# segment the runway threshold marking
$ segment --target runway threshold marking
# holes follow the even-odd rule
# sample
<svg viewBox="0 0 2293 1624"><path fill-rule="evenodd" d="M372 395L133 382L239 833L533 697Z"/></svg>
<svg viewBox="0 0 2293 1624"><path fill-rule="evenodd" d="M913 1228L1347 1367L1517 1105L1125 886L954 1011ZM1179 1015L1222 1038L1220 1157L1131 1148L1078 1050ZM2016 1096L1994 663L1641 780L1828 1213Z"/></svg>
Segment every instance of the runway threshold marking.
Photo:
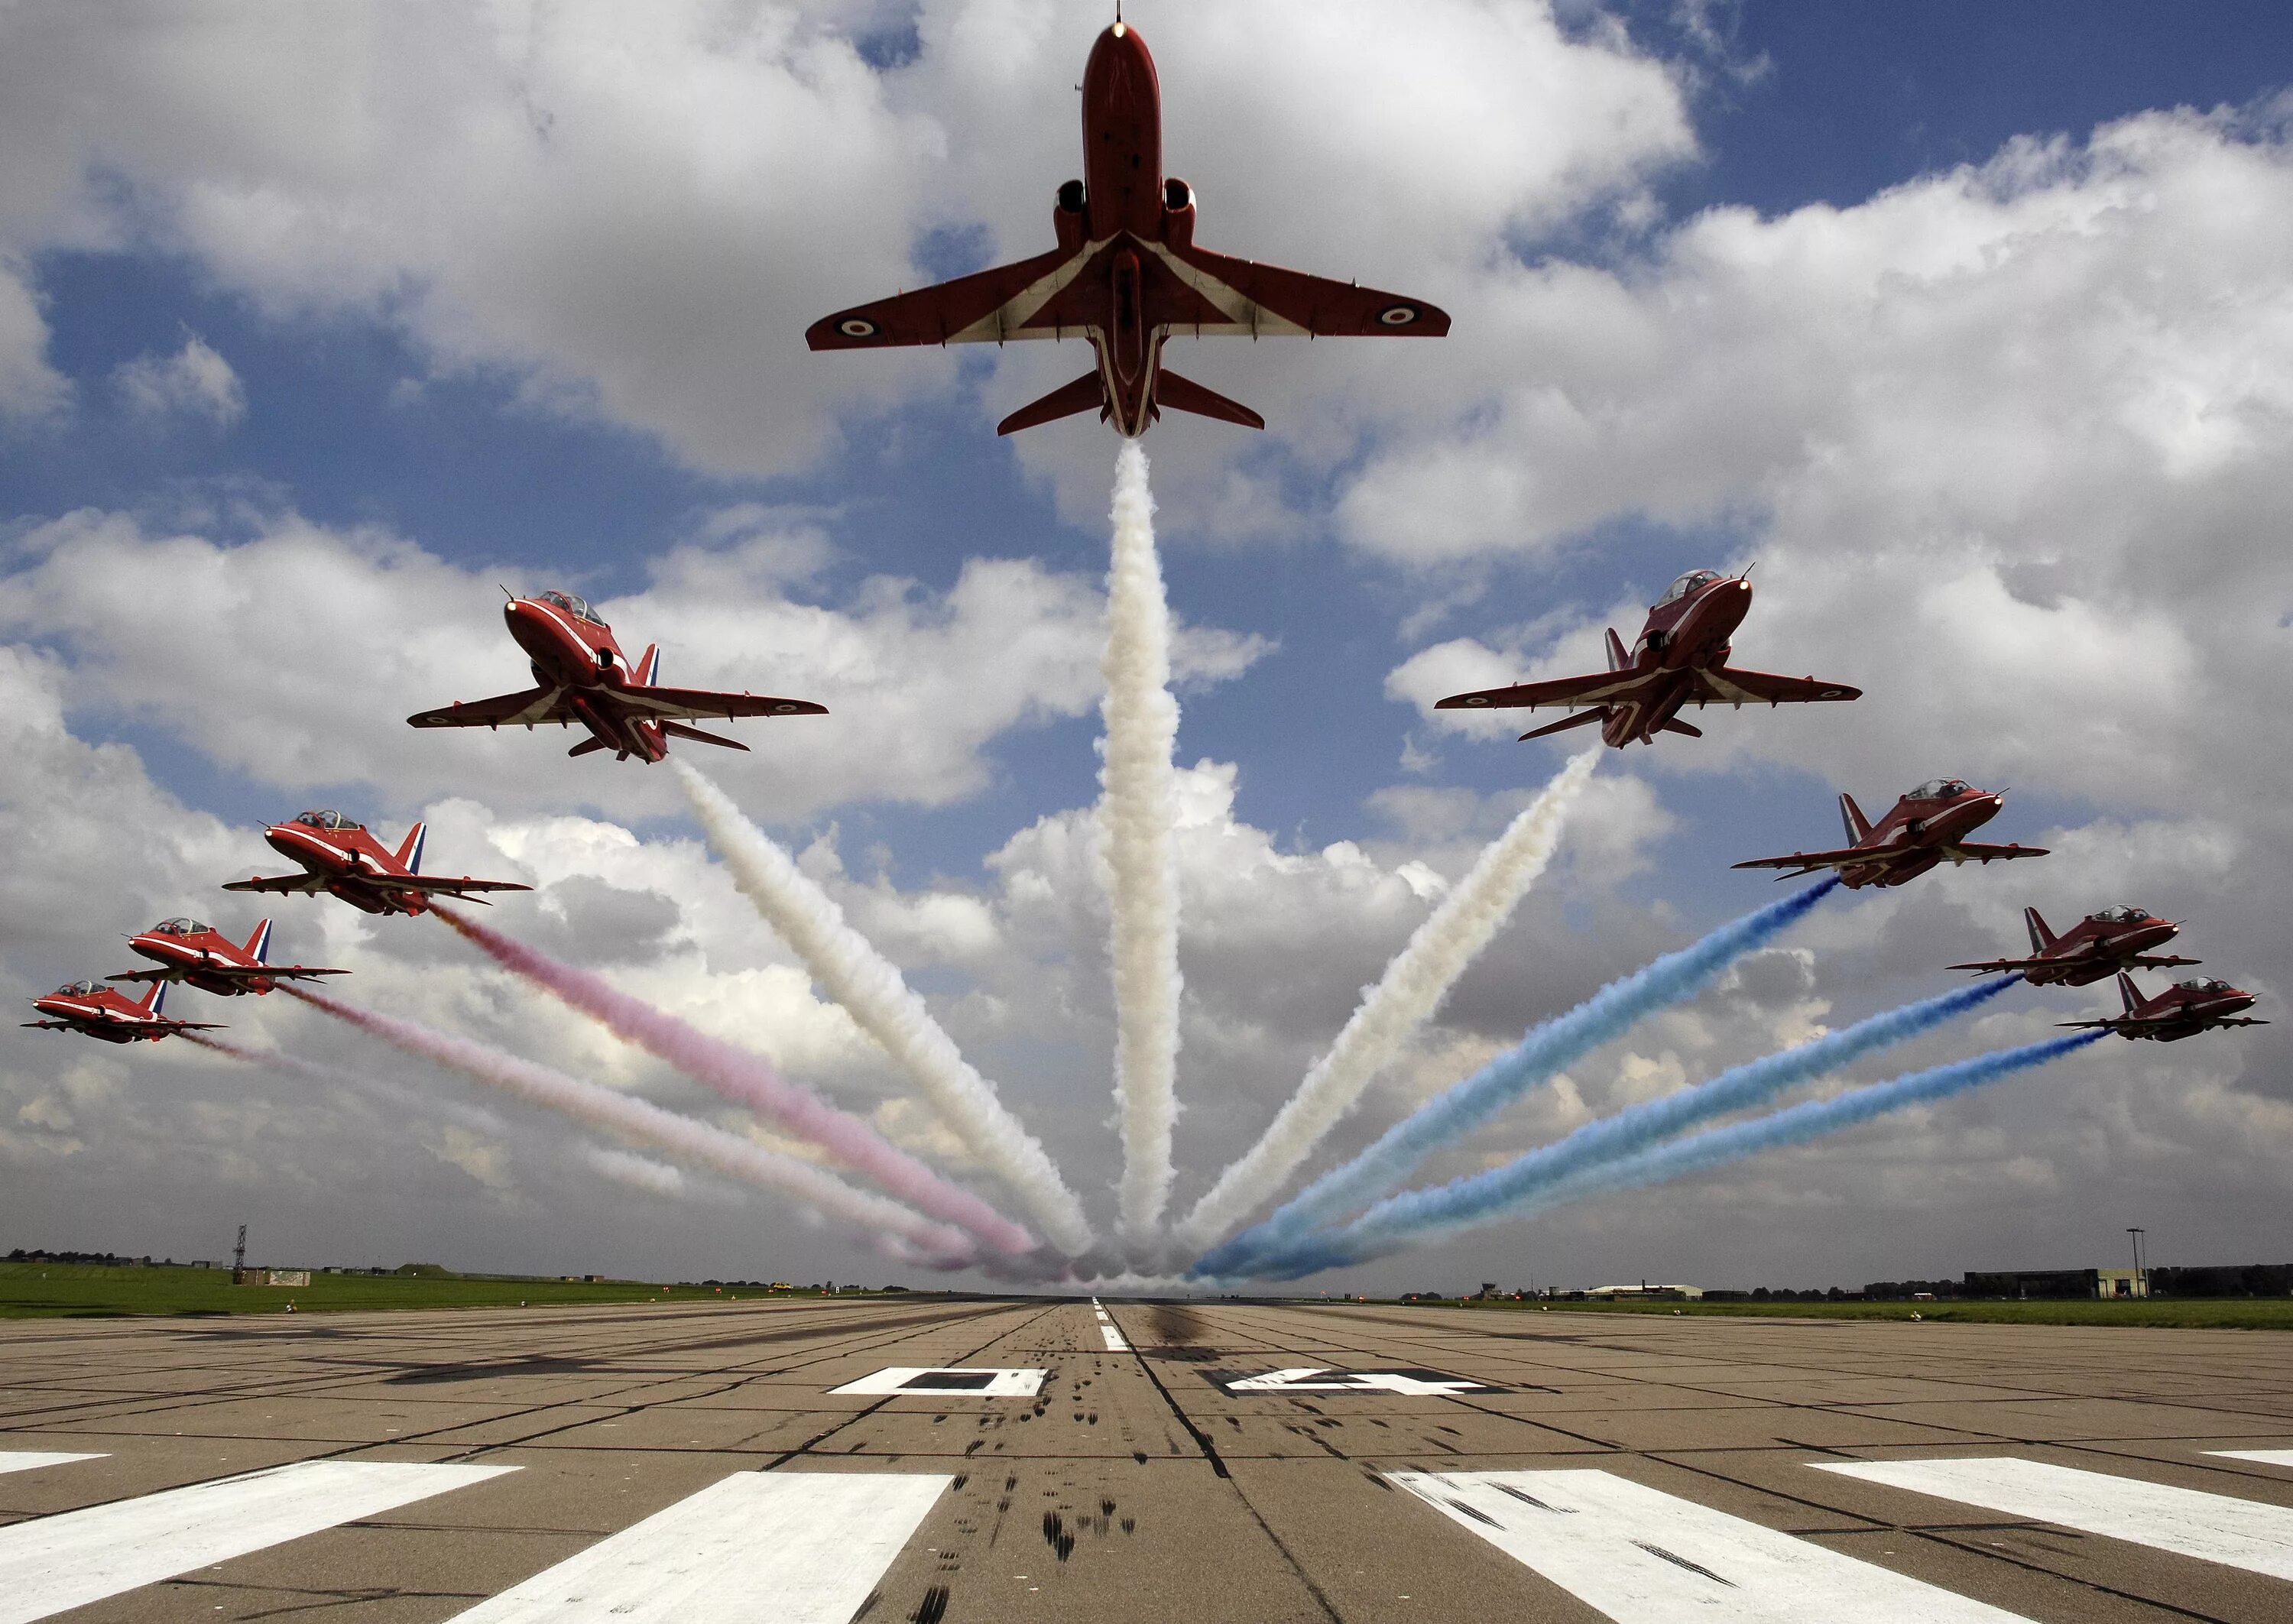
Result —
<svg viewBox="0 0 2293 1624"><path fill-rule="evenodd" d="M1390 1474L1388 1477L1465 1529L1611 1619L1651 1624L2028 1624L2017 1615L1603 1471L1573 1470Z"/></svg>
<svg viewBox="0 0 2293 1624"><path fill-rule="evenodd" d="M2282 1579L2293 1579L2293 1508L2011 1457L1811 1464L1821 1470L2175 1553Z"/></svg>
<svg viewBox="0 0 2293 1624"><path fill-rule="evenodd" d="M776 1624L843 1624L854 1617L952 1479L936 1474L745 1473L731 1475L458 1615L454 1624L735 1624L758 1619L762 1603Z"/></svg>
<svg viewBox="0 0 2293 1624"><path fill-rule="evenodd" d="M2208 1455L2286 1467L2293 1467L2293 1450L2281 1449L2262 1449L2204 1451Z"/></svg>
<svg viewBox="0 0 2293 1624"><path fill-rule="evenodd" d="M515 1466L377 1462L322 1461L299 1463L0 1527L0 1624L24 1624L223 1561L516 1470Z"/></svg>
<svg viewBox="0 0 2293 1624"><path fill-rule="evenodd" d="M0 1475L17 1473L80 1461L106 1458L104 1452L0 1451Z"/></svg>
<svg viewBox="0 0 2293 1624"><path fill-rule="evenodd" d="M913 1394L936 1397L968 1396L998 1398L1035 1396L1049 1371L1038 1369L894 1367L883 1369L829 1390L831 1394L890 1395Z"/></svg>

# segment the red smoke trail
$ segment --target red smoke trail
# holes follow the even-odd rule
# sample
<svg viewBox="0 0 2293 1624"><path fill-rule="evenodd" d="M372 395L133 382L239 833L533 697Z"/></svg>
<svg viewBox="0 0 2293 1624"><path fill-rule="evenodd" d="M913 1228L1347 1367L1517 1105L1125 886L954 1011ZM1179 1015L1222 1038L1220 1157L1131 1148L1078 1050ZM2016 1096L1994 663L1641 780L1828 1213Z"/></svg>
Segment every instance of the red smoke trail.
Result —
<svg viewBox="0 0 2293 1624"><path fill-rule="evenodd" d="M534 1103L539 1103L803 1201L824 1214L866 1230L889 1256L950 1270L968 1266L976 1259L969 1236L871 1192L854 1188L823 1169L632 1095L612 1090L420 1024L357 1008L307 988L284 983L289 994L408 1053ZM262 1054L212 1041L207 1046L243 1060L320 1073L324 1070L281 1054Z"/></svg>
<svg viewBox="0 0 2293 1624"><path fill-rule="evenodd" d="M995 1250L1016 1255L1030 1252L1039 1244L1029 1232L972 1193L949 1183L920 1161L892 1145L862 1119L827 1103L808 1089L785 1081L768 1061L696 1030L677 1017L619 990L598 975L560 962L433 902L432 912L509 970L517 973L701 1083L796 1135L812 1141L902 1200L973 1232Z"/></svg>

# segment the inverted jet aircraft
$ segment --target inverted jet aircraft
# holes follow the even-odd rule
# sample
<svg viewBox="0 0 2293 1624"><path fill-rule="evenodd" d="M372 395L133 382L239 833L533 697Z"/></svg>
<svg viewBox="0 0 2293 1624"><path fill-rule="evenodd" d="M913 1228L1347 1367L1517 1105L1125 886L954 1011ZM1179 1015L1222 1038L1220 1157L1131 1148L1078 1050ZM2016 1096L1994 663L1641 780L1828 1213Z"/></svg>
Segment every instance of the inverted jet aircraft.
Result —
<svg viewBox="0 0 2293 1624"><path fill-rule="evenodd" d="M2176 983L2152 998L2143 996L2129 974L2121 972L2117 978L2125 1010L2121 1016L2058 1023L2065 1027L2105 1029L2130 1040L2176 1041L2215 1028L2269 1024L2268 1021L2245 1017L2240 1013L2254 1006L2256 998L2218 978L2194 978Z"/></svg>
<svg viewBox="0 0 2293 1624"><path fill-rule="evenodd" d="M2163 945L2177 935L2180 926L2136 907L2118 906L2091 913L2060 936L2055 935L2035 908L2024 909L2032 957L1953 965L1949 967L1982 973L2018 972L2031 985L2085 986L2131 967L2156 968L2195 965L2202 961L2179 956L2150 954L2149 949Z"/></svg>
<svg viewBox="0 0 2293 1624"><path fill-rule="evenodd" d="M533 598L511 597L504 610L511 634L529 657L537 688L419 713L407 719L417 728L583 725L591 735L567 751L575 757L610 748L620 761L634 755L651 764L665 758L670 736L746 751L747 745L686 725L687 719L826 715L826 707L811 701L658 686L660 649L652 644L632 667L608 626L578 596L551 590Z"/></svg>
<svg viewBox="0 0 2293 1624"><path fill-rule="evenodd" d="M1620 748L1633 742L1650 743L1659 731L1701 738L1701 730L1677 718L1683 707L1853 700L1861 696L1859 688L1808 677L1781 676L1729 667L1731 635L1746 617L1753 597L1749 579L1699 570L1681 576L1649 612L1643 632L1630 653L1613 627L1606 631L1608 672L1458 694L1439 700L1435 708L1458 710L1559 707L1584 712L1520 735L1525 741L1599 722L1605 744Z"/></svg>
<svg viewBox="0 0 2293 1624"><path fill-rule="evenodd" d="M1850 794L1839 796L1849 845L1843 849L1746 860L1732 866L1738 869L1771 868L1788 870L1778 878L1795 877L1823 869L1835 870L1847 888L1901 885L1945 860L1958 864L2043 856L2046 849L1973 843L1963 837L1994 817L2004 803L2002 795L1977 790L1958 779L1928 780L1906 793L1876 827L1866 819Z"/></svg>
<svg viewBox="0 0 2293 1624"><path fill-rule="evenodd" d="M419 871L425 838L425 824L417 822L394 853L362 825L333 810L310 811L265 830L266 842L279 852L301 865L305 872L295 876L259 877L224 885L226 891L307 894L329 893L368 913L417 915L427 911L429 897L439 896L484 902L482 893L530 890L531 886L513 882L422 875Z"/></svg>
<svg viewBox="0 0 2293 1624"><path fill-rule="evenodd" d="M1081 84L1084 176L1059 186L1053 219L1057 246L1040 255L825 316L806 331L814 351L1083 337L1093 346L1096 368L1001 420L1001 435L1094 409L1125 438L1139 437L1164 408L1263 429L1259 413L1167 369L1161 358L1171 335L1445 335L1450 318L1423 301L1218 254L1194 244L1196 196L1186 181L1162 174L1159 84L1153 61L1136 29L1118 20L1098 37Z"/></svg>
<svg viewBox="0 0 2293 1624"><path fill-rule="evenodd" d="M139 1002L97 981L85 980L66 984L33 1002L44 1019L23 1022L23 1026L70 1031L107 1042L122 1045L141 1040L157 1040L190 1030L223 1030L218 1024L175 1019L163 1014L167 982L158 981Z"/></svg>
<svg viewBox="0 0 2293 1624"><path fill-rule="evenodd" d="M186 917L166 919L129 940L131 949L158 963L157 968L122 973L106 978L114 982L182 981L214 995L268 994L280 981L312 979L347 974L344 970L271 965L267 960L272 921L263 919L243 945L232 942L209 925Z"/></svg>

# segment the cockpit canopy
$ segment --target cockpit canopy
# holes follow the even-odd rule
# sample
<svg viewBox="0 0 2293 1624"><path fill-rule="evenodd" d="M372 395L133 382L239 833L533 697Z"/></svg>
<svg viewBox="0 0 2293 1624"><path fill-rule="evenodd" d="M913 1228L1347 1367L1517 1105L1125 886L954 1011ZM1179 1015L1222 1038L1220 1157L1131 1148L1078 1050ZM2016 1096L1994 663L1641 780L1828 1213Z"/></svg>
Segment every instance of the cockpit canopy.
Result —
<svg viewBox="0 0 2293 1624"><path fill-rule="evenodd" d="M1970 788L1965 781L1953 779L1939 779L1923 783L1908 792L1906 798L1916 801L1951 799L1967 793Z"/></svg>
<svg viewBox="0 0 2293 1624"><path fill-rule="evenodd" d="M154 926L150 933L184 936L209 933L212 927L207 924L187 917L180 917L163 921Z"/></svg>
<svg viewBox="0 0 2293 1624"><path fill-rule="evenodd" d="M2194 977L2176 983L2176 987L2182 990L2201 993L2216 993L2234 990L2226 981L2214 977Z"/></svg>
<svg viewBox="0 0 2293 1624"><path fill-rule="evenodd" d="M2086 916L2089 921L2109 925L2126 925L2142 922L2151 917L2146 910L2136 907L2120 905L2103 909Z"/></svg>
<svg viewBox="0 0 2293 1624"><path fill-rule="evenodd" d="M292 821L315 829L330 830L346 830L359 829L364 827L336 811L329 809L304 812Z"/></svg>
<svg viewBox="0 0 2293 1624"><path fill-rule="evenodd" d="M102 983L93 980L82 980L60 986L56 990L57 994L68 996L85 997L93 996L104 990Z"/></svg>
<svg viewBox="0 0 2293 1624"><path fill-rule="evenodd" d="M1717 572L1706 570L1697 570L1684 574L1675 580L1659 601L1659 605L1673 602L1709 584L1722 578Z"/></svg>
<svg viewBox="0 0 2293 1624"><path fill-rule="evenodd" d="M549 591L539 594L539 601L552 604L566 610L585 622L602 625L585 600L579 596L556 591Z"/></svg>

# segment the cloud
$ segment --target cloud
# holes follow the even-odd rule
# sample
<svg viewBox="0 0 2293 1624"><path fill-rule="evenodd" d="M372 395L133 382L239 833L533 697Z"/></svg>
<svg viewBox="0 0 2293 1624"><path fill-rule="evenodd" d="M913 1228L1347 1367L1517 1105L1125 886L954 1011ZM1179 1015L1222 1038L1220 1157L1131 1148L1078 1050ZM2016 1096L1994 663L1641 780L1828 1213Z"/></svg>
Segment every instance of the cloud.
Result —
<svg viewBox="0 0 2293 1624"><path fill-rule="evenodd" d="M563 760L571 733L413 731L402 716L448 700L514 691L531 680L499 621L493 570L458 567L387 531L329 529L288 515L257 515L244 536L154 533L131 515L88 511L32 528L17 543L21 567L0 579L0 632L31 638L69 665L76 707L166 728L223 767L293 796L314 787L364 785L397 804L466 789L506 808L593 799L619 811L660 813L680 804L672 787L626 764ZM944 594L883 576L863 581L840 605L808 601L787 579L791 548L806 557L816 538L746 530L729 545L682 545L660 561L646 591L598 604L636 655L649 639L662 641L665 682L796 695L825 702L832 715L736 729L756 754L709 763L756 816L780 822L868 800L938 807L974 795L993 781L994 742L1012 731L1085 715L1098 704L1103 596L1097 581L1029 561L971 559ZM1181 683L1199 687L1238 675L1270 646L1257 636L1186 627L1173 650Z"/></svg>
<svg viewBox="0 0 2293 1624"><path fill-rule="evenodd" d="M196 335L187 335L182 349L171 356L145 355L122 364L113 372L114 384L132 408L155 417L181 414L204 417L219 425L228 426L244 416L247 404L241 382L227 360Z"/></svg>

